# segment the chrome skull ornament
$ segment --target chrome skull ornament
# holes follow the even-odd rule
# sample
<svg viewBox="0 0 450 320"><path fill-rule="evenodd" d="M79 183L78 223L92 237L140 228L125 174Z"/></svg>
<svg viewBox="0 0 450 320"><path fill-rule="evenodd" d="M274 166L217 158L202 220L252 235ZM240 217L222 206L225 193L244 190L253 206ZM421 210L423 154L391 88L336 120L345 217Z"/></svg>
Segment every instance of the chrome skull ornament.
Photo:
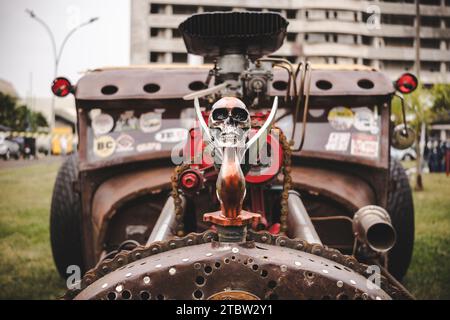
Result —
<svg viewBox="0 0 450 320"><path fill-rule="evenodd" d="M244 147L245 145L249 130L251 127L250 117L246 106L242 101L234 97L225 97L217 101L212 107L208 121L208 126L212 137L219 147Z"/></svg>

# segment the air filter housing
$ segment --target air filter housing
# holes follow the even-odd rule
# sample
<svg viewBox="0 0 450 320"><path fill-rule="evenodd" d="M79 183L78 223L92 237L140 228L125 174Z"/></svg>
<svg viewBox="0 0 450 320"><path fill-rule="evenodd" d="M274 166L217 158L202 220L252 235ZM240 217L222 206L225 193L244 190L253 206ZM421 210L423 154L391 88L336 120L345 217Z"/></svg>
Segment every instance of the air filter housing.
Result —
<svg viewBox="0 0 450 320"><path fill-rule="evenodd" d="M179 30L183 37L188 52L192 54L199 55L206 57L216 57L231 54L242 54L247 55L252 58L257 58L272 53L281 47L285 36L288 23L287 20L278 13L270 12L264 13L263 12L218 12L195 14L190 17L179 25Z"/></svg>

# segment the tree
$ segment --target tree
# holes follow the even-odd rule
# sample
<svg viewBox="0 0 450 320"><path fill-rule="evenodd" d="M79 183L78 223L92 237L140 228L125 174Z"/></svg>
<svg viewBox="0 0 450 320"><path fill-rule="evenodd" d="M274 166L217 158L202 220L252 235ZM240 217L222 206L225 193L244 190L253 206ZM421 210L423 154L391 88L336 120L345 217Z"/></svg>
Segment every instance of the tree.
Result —
<svg viewBox="0 0 450 320"><path fill-rule="evenodd" d="M450 120L450 84L437 84L432 87L432 92L434 99L433 104L431 108L433 113L434 118L433 121L439 120L443 121Z"/></svg>
<svg viewBox="0 0 450 320"><path fill-rule="evenodd" d="M47 127L48 124L46 119L41 112L36 112L31 110L25 105L19 105L17 98L4 94L0 92L0 124L4 125L10 128L15 131L36 131L40 127Z"/></svg>
<svg viewBox="0 0 450 320"><path fill-rule="evenodd" d="M413 115L413 119L408 122L413 128L417 134L416 145L417 160L416 165L416 181L415 190L423 190L422 174L423 152L423 147L420 142L423 141L426 129L433 121L441 121L450 120L450 84L435 84L431 89L427 89L420 86L411 94L405 97L406 105L406 111L408 115ZM402 122L401 105L399 99L394 99L392 107L392 113L395 119L395 123L398 124Z"/></svg>

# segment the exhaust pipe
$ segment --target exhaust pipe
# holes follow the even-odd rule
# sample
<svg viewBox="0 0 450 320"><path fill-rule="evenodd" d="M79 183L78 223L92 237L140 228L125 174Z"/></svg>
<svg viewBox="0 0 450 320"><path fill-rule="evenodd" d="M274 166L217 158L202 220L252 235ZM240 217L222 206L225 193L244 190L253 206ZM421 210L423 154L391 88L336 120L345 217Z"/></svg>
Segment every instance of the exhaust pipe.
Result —
<svg viewBox="0 0 450 320"><path fill-rule="evenodd" d="M288 204L288 213L287 218L288 226L288 236L292 238L299 238L304 240L310 243L321 244L322 243L317 233L305 208L298 192L292 190L289 191Z"/></svg>
<svg viewBox="0 0 450 320"><path fill-rule="evenodd" d="M163 241L168 239L175 235L176 220L174 200L173 197L169 196L151 233L147 241L147 245L157 241ZM181 205L184 211L186 202L185 198L181 195L180 197L182 201Z"/></svg>
<svg viewBox="0 0 450 320"><path fill-rule="evenodd" d="M356 212L353 218L353 231L358 240L366 245L375 252L383 253L389 251L394 245L396 241L396 233L391 223L390 217L387 211L379 206L370 205L361 208Z"/></svg>

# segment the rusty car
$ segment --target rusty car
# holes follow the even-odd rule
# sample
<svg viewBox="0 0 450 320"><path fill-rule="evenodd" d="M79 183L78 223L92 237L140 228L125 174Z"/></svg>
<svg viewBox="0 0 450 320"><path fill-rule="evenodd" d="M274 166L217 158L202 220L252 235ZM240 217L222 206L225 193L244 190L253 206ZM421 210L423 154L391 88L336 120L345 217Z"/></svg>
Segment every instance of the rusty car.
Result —
<svg viewBox="0 0 450 320"><path fill-rule="evenodd" d="M413 299L401 283L410 263L414 239L414 211L408 179L400 163L390 158L390 146L405 148L415 140L406 120L395 127L391 121L391 101L415 89L418 80L411 74L401 75L395 83L379 70L365 66L318 66L305 62L294 63L272 54L283 44L289 22L277 12L212 12L192 15L179 26L188 53L204 56L214 62L210 65L157 65L89 70L74 86L65 78L56 78L51 89L58 96L75 95L79 141L78 152L68 157L61 167L56 179L51 208L51 241L54 260L61 275L68 278L67 267L75 265L81 267L83 278L64 295L67 299Z"/></svg>

